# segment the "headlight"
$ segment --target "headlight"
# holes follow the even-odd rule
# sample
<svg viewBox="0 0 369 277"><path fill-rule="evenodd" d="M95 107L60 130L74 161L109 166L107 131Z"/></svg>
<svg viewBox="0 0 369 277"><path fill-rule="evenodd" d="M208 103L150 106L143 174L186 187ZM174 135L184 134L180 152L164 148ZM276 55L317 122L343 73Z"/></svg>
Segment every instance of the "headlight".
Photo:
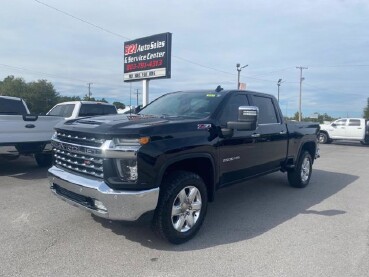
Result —
<svg viewBox="0 0 369 277"><path fill-rule="evenodd" d="M117 159L115 160L116 162L117 168L120 176L123 180L129 182L133 182L137 181L138 176L137 167L137 159Z"/></svg>
<svg viewBox="0 0 369 277"><path fill-rule="evenodd" d="M149 143L150 139L149 137L143 137L135 139L121 138L115 138L114 140L114 144L120 146L132 146L143 145Z"/></svg>

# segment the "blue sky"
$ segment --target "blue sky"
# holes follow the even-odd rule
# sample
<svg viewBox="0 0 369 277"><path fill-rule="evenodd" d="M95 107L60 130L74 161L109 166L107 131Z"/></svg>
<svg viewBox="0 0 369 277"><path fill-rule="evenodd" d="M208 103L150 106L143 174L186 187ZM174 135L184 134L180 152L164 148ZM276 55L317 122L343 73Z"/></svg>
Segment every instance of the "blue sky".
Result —
<svg viewBox="0 0 369 277"><path fill-rule="evenodd" d="M93 83L91 91L95 97L104 97L111 101L115 100L130 104L130 83L123 83L123 41L165 32L173 33L172 54L172 78L150 81L150 101L169 91L192 89L215 89L219 84L226 89L236 88L237 76L236 63L250 65L241 71L241 81L247 84L248 89L277 95L277 82L280 77L284 80L280 88L280 102L283 113L291 116L298 110L299 92L299 71L296 66L309 67L302 72L305 79L302 86L302 115L309 115L315 112L324 113L338 117L361 116L369 94L369 1L308 0L264 1L163 1L128 1L15 0L3 2L0 12L0 80L9 75L22 77L27 81L46 79L54 84L57 91L63 95L85 95L88 90L87 82ZM142 82L134 82L131 91L142 90ZM96 25L104 30L92 26L65 13ZM132 92L132 103L136 104L136 97Z"/></svg>

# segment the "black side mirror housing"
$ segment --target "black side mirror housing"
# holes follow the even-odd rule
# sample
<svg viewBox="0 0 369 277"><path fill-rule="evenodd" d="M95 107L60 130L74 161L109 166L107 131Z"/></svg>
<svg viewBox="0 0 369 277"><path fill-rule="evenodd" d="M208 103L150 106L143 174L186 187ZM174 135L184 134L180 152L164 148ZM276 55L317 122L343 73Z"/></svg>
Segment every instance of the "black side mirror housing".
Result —
<svg viewBox="0 0 369 277"><path fill-rule="evenodd" d="M258 107L252 106L240 106L238 110L238 121L236 122L228 122L227 124L227 128L234 129L242 131L249 131L256 130L256 129L258 125L258 117L259 111Z"/></svg>

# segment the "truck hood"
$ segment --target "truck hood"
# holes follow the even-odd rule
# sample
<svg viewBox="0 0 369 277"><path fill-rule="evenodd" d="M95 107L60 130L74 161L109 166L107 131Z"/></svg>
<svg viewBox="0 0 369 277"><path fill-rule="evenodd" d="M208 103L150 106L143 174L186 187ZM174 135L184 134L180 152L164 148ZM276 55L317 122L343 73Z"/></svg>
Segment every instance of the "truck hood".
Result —
<svg viewBox="0 0 369 277"><path fill-rule="evenodd" d="M198 127L196 123L200 122L204 124L208 123L209 120L205 119L191 119L180 117L163 117L147 115L138 115L134 114L130 115L125 115L119 114L117 115L112 115L96 117L89 117L66 121L62 124L58 124L55 129L58 130L66 130L74 132L92 134L110 137L116 135L120 136L131 135L150 136L153 132L153 128L155 128L155 134L170 132L175 132L179 130L184 131L190 126L192 130L194 126Z"/></svg>

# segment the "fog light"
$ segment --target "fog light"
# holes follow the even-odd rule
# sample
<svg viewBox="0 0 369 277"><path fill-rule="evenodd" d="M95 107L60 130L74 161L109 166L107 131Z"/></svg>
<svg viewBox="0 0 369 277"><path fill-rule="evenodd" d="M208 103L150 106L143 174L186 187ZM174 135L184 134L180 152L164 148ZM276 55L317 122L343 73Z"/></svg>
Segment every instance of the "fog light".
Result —
<svg viewBox="0 0 369 277"><path fill-rule="evenodd" d="M98 200L94 200L94 204L95 206L98 210L107 211L107 209L102 202Z"/></svg>

